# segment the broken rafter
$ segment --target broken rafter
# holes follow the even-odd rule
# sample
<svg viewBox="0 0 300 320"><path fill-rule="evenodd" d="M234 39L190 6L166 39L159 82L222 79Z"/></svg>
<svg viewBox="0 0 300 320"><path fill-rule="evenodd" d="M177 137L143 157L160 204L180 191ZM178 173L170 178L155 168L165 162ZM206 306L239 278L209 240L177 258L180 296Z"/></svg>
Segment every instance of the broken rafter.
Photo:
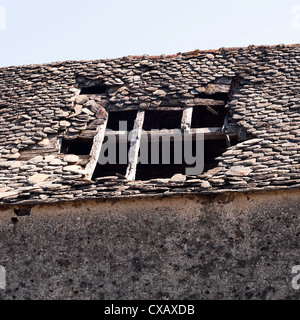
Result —
<svg viewBox="0 0 300 320"><path fill-rule="evenodd" d="M204 106L206 109L207 110L211 113L217 116L219 116L219 113L209 106L207 105Z"/></svg>
<svg viewBox="0 0 300 320"><path fill-rule="evenodd" d="M128 160L129 162L126 173L126 178L131 181L135 181L137 163L138 161L138 157L140 146L141 137L145 114L145 111L138 111L134 125L133 131L131 132L130 143L130 147L128 155Z"/></svg>
<svg viewBox="0 0 300 320"><path fill-rule="evenodd" d="M225 135L226 139L226 144L227 148L230 148L231 146L230 136L227 134Z"/></svg>
<svg viewBox="0 0 300 320"><path fill-rule="evenodd" d="M108 118L107 116L103 124L99 125L97 132L99 132L94 136L93 145L90 154L90 160L87 165L86 164L85 170L87 173L86 178L90 180L91 180L98 161L99 159L100 154L103 141L104 139Z"/></svg>
<svg viewBox="0 0 300 320"><path fill-rule="evenodd" d="M184 108L181 123L181 130L190 130L191 128L192 117L193 111L193 107L190 107L185 109Z"/></svg>

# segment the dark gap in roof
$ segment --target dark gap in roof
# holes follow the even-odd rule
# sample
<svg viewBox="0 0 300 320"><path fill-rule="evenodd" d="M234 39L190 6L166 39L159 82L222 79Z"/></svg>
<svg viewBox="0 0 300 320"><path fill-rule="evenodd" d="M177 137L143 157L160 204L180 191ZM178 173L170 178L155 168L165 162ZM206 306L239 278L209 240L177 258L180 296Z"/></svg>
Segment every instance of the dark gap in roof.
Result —
<svg viewBox="0 0 300 320"><path fill-rule="evenodd" d="M208 99L219 100L223 100L225 103L228 99L228 95L230 94L226 93L220 93L208 94L204 93L200 93L195 96L198 98Z"/></svg>
<svg viewBox="0 0 300 320"><path fill-rule="evenodd" d="M226 139L219 139L217 140L208 140L204 141L204 172L205 172L218 166L218 162L219 162L216 158L222 155L227 150L227 146ZM232 145L234 145L238 143L237 139L231 139L230 141Z"/></svg>
<svg viewBox="0 0 300 320"><path fill-rule="evenodd" d="M186 168L191 167L195 167L196 163L188 166L184 161L184 145L182 145L182 164L175 163L175 157L174 142L170 140L170 161L166 165L163 160L163 148L164 146L160 137L159 150L154 151L160 156L157 164L151 164L151 142L141 142L140 154L143 148L148 151L148 164L138 163L136 173L136 180L148 180L156 178L170 178L175 174L179 173L186 174ZM203 94L199 94L199 98L214 100L218 100L215 104L211 102L206 102L210 105L201 105L193 107L192 128L223 127L227 112L226 106L228 99L232 97L232 85L230 93ZM183 110L146 110L145 115L143 129L148 131L152 129L173 129L180 128L182 119ZM229 145L234 145L238 143L238 138L231 138L229 142L224 134L222 137L204 140L204 167L203 172L210 170L218 165L218 161L216 159L226 151ZM128 121L127 130L132 130L137 113L135 109L125 111L110 111L107 128L112 130L119 131L119 121ZM100 177L120 175L125 176L127 167L127 164L120 164L118 160L119 154L119 142L117 142L117 164L108 164L102 165L98 164L94 173L93 179ZM196 141L194 140L192 144L191 156L195 157L196 155ZM130 145L127 141L127 158ZM224 101L221 105L218 101ZM199 172L194 175L203 173Z"/></svg>
<svg viewBox="0 0 300 320"><path fill-rule="evenodd" d="M122 121L126 121L127 125L127 131L131 131L133 128L134 124L137 114L137 110L127 110L125 111L110 111L109 114L108 118L107 129L110 129L115 131L119 131L120 129L120 122Z"/></svg>
<svg viewBox="0 0 300 320"><path fill-rule="evenodd" d="M162 161L163 148L162 144L162 140L160 138L159 145L159 164L151 164L151 142L141 142L141 148L148 149L148 164L138 163L137 167L136 176L136 180L148 180L156 178L171 178L175 174L181 173L185 174L185 164L174 164L174 142L170 141L170 164L163 164Z"/></svg>
<svg viewBox="0 0 300 320"><path fill-rule="evenodd" d="M115 176L118 174L125 176L128 164L128 153L130 146L130 142L122 142L122 146L117 140L116 147L116 164L111 164L109 163L105 164L101 164L97 163L92 179L92 180L96 180L96 178L110 176ZM127 148L127 159L126 164L120 164L120 147L122 151L122 149ZM105 151L104 155L107 157L107 153ZM127 145L125 147L124 143Z"/></svg>
<svg viewBox="0 0 300 320"><path fill-rule="evenodd" d="M175 111L169 110L165 111L161 110L145 110L145 115L143 127L144 130L148 131L152 129L160 129L158 130L167 129L180 129L182 116L183 111L179 110L173 110Z"/></svg>
<svg viewBox="0 0 300 320"><path fill-rule="evenodd" d="M80 95L93 94L105 94L107 92L108 86L104 85L95 85L97 86L83 87L81 90Z"/></svg>
<svg viewBox="0 0 300 320"><path fill-rule="evenodd" d="M138 70L144 73L145 72L149 72L155 70L154 66L148 65L142 65L136 68L138 69Z"/></svg>
<svg viewBox="0 0 300 320"><path fill-rule="evenodd" d="M90 154L93 143L93 139L76 139L68 140L63 138L62 143L61 149L61 153L67 154L84 155L88 155Z"/></svg>
<svg viewBox="0 0 300 320"><path fill-rule="evenodd" d="M224 106L197 106L193 108L192 124L191 128L196 128L217 127L221 127L224 125L224 121L227 113L227 111L224 104Z"/></svg>
<svg viewBox="0 0 300 320"><path fill-rule="evenodd" d="M196 98L214 100L219 102L215 104L211 101L210 105L200 105L193 108L192 124L192 128L218 127L222 127L224 125L224 121L227 114L227 110L225 107L227 103L230 96L230 92L226 93L214 93L210 94L204 93L199 93ZM220 101L223 101L223 104L220 104Z"/></svg>
<svg viewBox="0 0 300 320"><path fill-rule="evenodd" d="M160 140L159 153L159 164L151 164L151 144L149 141L148 146L144 146L144 148L148 148L148 164L143 164L139 163L137 166L136 176L136 180L148 180L156 178L170 178L174 175L180 173L186 175L186 168L195 167L195 164L191 165L187 165L184 161L184 145L182 145L182 164L175 164L174 159L174 142L170 141L170 164L163 164L162 159L162 143ZM204 140L204 172L216 167L219 164L216 158L222 155L227 149L226 141L224 137L224 139L211 140ZM192 155L195 156L196 154L196 141L193 141L192 146ZM202 172L197 173L201 174ZM236 142L232 141L234 143Z"/></svg>

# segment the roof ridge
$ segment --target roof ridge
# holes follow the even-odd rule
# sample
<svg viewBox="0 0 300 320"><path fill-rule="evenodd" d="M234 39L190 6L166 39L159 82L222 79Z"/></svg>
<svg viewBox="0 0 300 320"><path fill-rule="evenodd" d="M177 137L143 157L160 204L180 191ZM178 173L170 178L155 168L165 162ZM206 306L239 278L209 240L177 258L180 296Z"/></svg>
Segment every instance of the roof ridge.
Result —
<svg viewBox="0 0 300 320"><path fill-rule="evenodd" d="M200 54L211 53L216 53L224 51L234 51L252 49L260 49L267 48L271 49L276 48L291 48L300 47L300 43L298 44L291 44L285 45L287 44L269 45L250 45L247 47L223 47L216 49L206 49L202 50L198 49L186 52L179 52L175 54L147 55L149 54L137 55L131 55L114 58L93 59L87 60L71 60L57 61L42 63L33 64L15 65L0 67L0 70L18 67L18 68L25 67L30 67L47 66L60 64L65 63L77 63L99 61L106 61L122 59L152 59L150 60L169 58L174 58L180 56L196 56Z"/></svg>

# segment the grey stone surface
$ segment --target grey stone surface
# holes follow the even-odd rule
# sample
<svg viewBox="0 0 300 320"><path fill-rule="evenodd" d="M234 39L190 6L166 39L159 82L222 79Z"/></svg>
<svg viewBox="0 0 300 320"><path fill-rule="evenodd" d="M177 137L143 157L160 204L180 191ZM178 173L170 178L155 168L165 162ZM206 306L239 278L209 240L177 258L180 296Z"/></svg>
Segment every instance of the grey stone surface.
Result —
<svg viewBox="0 0 300 320"><path fill-rule="evenodd" d="M0 299L197 299L300 299L300 293L292 288L292 267L300 264L299 214L300 204L299 198L300 190L289 191L263 192L239 194L230 194L134 199L97 200L55 205L40 205L32 208L29 216L27 210L19 210L17 215L10 209L3 210L0 214L0 264L7 269L7 290L0 290Z"/></svg>

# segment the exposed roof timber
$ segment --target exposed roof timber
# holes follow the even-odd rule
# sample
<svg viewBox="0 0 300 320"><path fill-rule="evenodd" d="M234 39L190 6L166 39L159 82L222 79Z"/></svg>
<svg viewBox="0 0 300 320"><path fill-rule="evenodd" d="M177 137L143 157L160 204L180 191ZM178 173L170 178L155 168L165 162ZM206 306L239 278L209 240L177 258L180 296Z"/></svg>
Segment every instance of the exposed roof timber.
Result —
<svg viewBox="0 0 300 320"><path fill-rule="evenodd" d="M207 140L225 139L225 135L222 131L222 127L214 127L210 128L204 128L190 129L189 133L193 135L195 139L197 134L204 134L205 141L206 140ZM145 131L141 131L141 140L145 139L147 136L147 139L160 137L170 137L171 139L175 136L179 134L179 129L171 130L159 130ZM104 135L108 137L111 136L116 136L118 141L119 136L124 136L128 135L128 131L106 131ZM225 133L232 138L236 138L238 137L238 133L234 131L230 132Z"/></svg>
<svg viewBox="0 0 300 320"><path fill-rule="evenodd" d="M178 111L183 110L187 107L202 107L207 105L210 106L225 106L226 102L223 100L208 99L198 98L194 98L196 99L191 99L185 100L181 99L180 101L178 100L162 101L160 105L161 106L151 107L147 107L143 108L143 106L137 105L126 105L128 106L121 108L123 109L117 108L113 105L108 105L106 108L107 111L114 111L137 110L143 110L166 111Z"/></svg>
<svg viewBox="0 0 300 320"><path fill-rule="evenodd" d="M196 99L181 100L180 102L184 105L192 107L197 106L223 106L225 105L225 101L223 100L205 99L199 98L194 98Z"/></svg>
<svg viewBox="0 0 300 320"><path fill-rule="evenodd" d="M106 117L106 118L103 123L104 124L99 125L98 132L94 137L93 144L90 154L90 160L88 164L86 165L85 170L87 173L86 179L92 179L93 174L97 164L100 154L103 141L104 140L108 117Z"/></svg>
<svg viewBox="0 0 300 320"><path fill-rule="evenodd" d="M181 130L190 130L192 121L193 108L191 107L184 109L181 122Z"/></svg>
<svg viewBox="0 0 300 320"><path fill-rule="evenodd" d="M131 133L130 149L129 150L128 157L129 162L126 173L126 178L129 180L135 180L137 163L138 163L138 157L140 146L141 138L143 123L144 123L145 111L138 111L134 125L133 131Z"/></svg>
<svg viewBox="0 0 300 320"><path fill-rule="evenodd" d="M155 107L150 107L144 108L139 105L129 105L124 108L125 107L121 108L123 109L117 108L113 105L109 105L106 109L108 112L111 111L120 111L139 110L147 110L152 111L150 110L157 111L180 111L184 110L185 106L180 103L172 104L173 105L167 104L169 105L164 106L164 102L162 102L161 106Z"/></svg>
<svg viewBox="0 0 300 320"><path fill-rule="evenodd" d="M203 106L211 113L214 115L219 116L219 113L209 106L207 105Z"/></svg>

